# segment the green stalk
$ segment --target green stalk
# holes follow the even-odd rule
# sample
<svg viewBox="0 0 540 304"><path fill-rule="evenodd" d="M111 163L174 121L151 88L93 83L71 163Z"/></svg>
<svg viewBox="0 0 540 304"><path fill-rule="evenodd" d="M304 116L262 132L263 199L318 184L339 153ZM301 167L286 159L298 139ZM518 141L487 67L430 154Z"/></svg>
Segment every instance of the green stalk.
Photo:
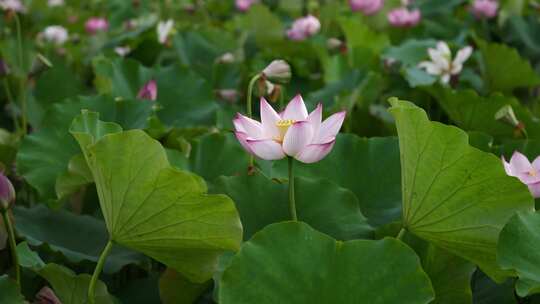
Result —
<svg viewBox="0 0 540 304"><path fill-rule="evenodd" d="M20 80L20 89L19 94L21 109L21 119L22 119L21 123L22 127L23 135L27 135L27 115L26 94L25 90L26 84L26 76L22 76ZM18 14L15 14L16 30L17 34L18 52L19 68L24 71L23 64L23 52L20 20Z"/></svg>
<svg viewBox="0 0 540 304"><path fill-rule="evenodd" d="M405 235L406 231L407 230L403 227L402 227L399 232L396 238L399 240L403 240L403 236Z"/></svg>
<svg viewBox="0 0 540 304"><path fill-rule="evenodd" d="M252 118L252 103L253 87L257 81L261 76L261 74L256 74L250 81L248 86L247 97L247 106L246 104L247 110L247 114L249 118ZM249 167L250 169L254 167L254 159L253 155L250 155L249 162Z"/></svg>
<svg viewBox="0 0 540 304"><path fill-rule="evenodd" d="M20 128L19 123L16 114L16 109L15 102L14 102L10 87L8 82L7 77L4 77L3 82L4 87L7 98L9 103L13 109L13 118L14 128L18 135Z"/></svg>
<svg viewBox="0 0 540 304"><path fill-rule="evenodd" d="M98 280L104 266L106 259L106 258L109 254L113 246L113 244L111 240L109 240L102 252L95 268L89 285L88 292L88 303L91 304L95 304L95 286Z"/></svg>
<svg viewBox="0 0 540 304"><path fill-rule="evenodd" d="M6 209L1 211L4 224L8 233L9 243L12 261L12 263L15 268L15 279L17 286L19 290L21 289L20 276L20 268L18 260L18 257L16 249L17 244L16 246L15 232L10 218Z"/></svg>
<svg viewBox="0 0 540 304"><path fill-rule="evenodd" d="M290 157L288 157L288 161L289 181L289 202L290 214L293 221L297 221L296 207L295 202L295 196L294 175L294 169L293 171L294 158Z"/></svg>

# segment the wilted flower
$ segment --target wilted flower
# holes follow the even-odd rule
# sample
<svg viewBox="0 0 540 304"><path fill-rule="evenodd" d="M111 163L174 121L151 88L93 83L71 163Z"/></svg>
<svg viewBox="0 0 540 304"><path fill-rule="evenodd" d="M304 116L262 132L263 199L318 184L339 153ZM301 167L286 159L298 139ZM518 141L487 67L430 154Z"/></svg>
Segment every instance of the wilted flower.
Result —
<svg viewBox="0 0 540 304"><path fill-rule="evenodd" d="M468 46L459 50L454 60L452 60L452 55L448 46L445 42L441 41L437 43L436 49L430 48L427 50L431 61L424 61L419 64L419 67L425 69L428 74L439 76L442 83L447 84L450 80L451 76L459 74L463 67L463 63L469 58L472 53L472 47Z"/></svg>
<svg viewBox="0 0 540 304"><path fill-rule="evenodd" d="M498 6L499 6L497 1L495 0L475 0L472 6L472 11L475 16L476 17L480 19L483 18L492 18L496 16L497 14Z"/></svg>
<svg viewBox="0 0 540 304"><path fill-rule="evenodd" d="M162 21L158 23L157 28L158 40L161 44L165 44L166 43L169 36L172 32L174 25L174 20L170 19L164 22L162 22Z"/></svg>
<svg viewBox="0 0 540 304"><path fill-rule="evenodd" d="M282 83L286 83L290 81L291 75L291 70L290 66L286 61L282 60L273 60L268 66L263 69L262 74L264 78L269 80L273 82Z"/></svg>
<svg viewBox="0 0 540 304"><path fill-rule="evenodd" d="M248 11L250 7L254 4L258 2L257 0L236 0L235 3L237 10L244 12Z"/></svg>
<svg viewBox="0 0 540 304"><path fill-rule="evenodd" d="M403 28L416 26L421 20L421 14L420 10L416 9L409 10L409 9L405 7L401 7L392 10L388 13L387 17L390 24L395 27L403 27Z"/></svg>
<svg viewBox="0 0 540 304"><path fill-rule="evenodd" d="M368 15L372 15L380 11L384 5L384 0L349 0L349 3L352 11L361 11L363 14Z"/></svg>
<svg viewBox="0 0 540 304"><path fill-rule="evenodd" d="M53 25L45 28L43 32L41 34L44 39L48 42L58 45L58 46L64 44L68 39L69 38L67 30L63 27L58 25Z"/></svg>
<svg viewBox="0 0 540 304"><path fill-rule="evenodd" d="M515 151L512 156L509 163L506 161L504 157L501 157L506 173L510 176L516 177L523 183L527 185L532 195L536 198L540 197L540 157L538 157L534 160L532 164L529 161L526 156L525 156L519 152Z"/></svg>
<svg viewBox="0 0 540 304"><path fill-rule="evenodd" d="M115 53L119 55L120 56L124 57L131 52L131 48L128 46L119 46L114 48Z"/></svg>
<svg viewBox="0 0 540 304"><path fill-rule="evenodd" d="M85 24L85 28L86 32L93 35L100 31L107 31L109 27L109 24L107 20L103 18L96 17L92 17L87 20Z"/></svg>
<svg viewBox="0 0 540 304"><path fill-rule="evenodd" d="M62 304L62 303L55 294L53 290L51 288L47 287L43 287L36 295L36 302L33 303L36 304Z"/></svg>
<svg viewBox="0 0 540 304"><path fill-rule="evenodd" d="M51 7L63 6L65 4L64 1L65 0L48 0L48 6Z"/></svg>
<svg viewBox="0 0 540 304"><path fill-rule="evenodd" d="M289 39L293 40L298 41L304 40L316 34L320 31L321 25L319 20L315 17L309 14L308 16L300 18L294 21L291 28L287 31L287 35Z"/></svg>
<svg viewBox="0 0 540 304"><path fill-rule="evenodd" d="M4 10L8 11L12 11L20 13L24 13L26 12L26 8L22 2L23 1L17 0L0 0L0 7Z"/></svg>
<svg viewBox="0 0 540 304"><path fill-rule="evenodd" d="M325 157L332 149L337 135L345 118L346 112L341 112L334 114L322 122L322 104L318 105L316 109L308 115L307 109L301 96L297 95L289 103L283 112L278 114L265 99L261 97L260 108L261 123L238 113L233 121L236 137L244 148L250 153L262 159L269 160L277 160L289 156L305 163L314 163Z"/></svg>
<svg viewBox="0 0 540 304"><path fill-rule="evenodd" d="M5 176L3 172L0 172L0 207L5 210L9 208L14 202L16 196L14 188L12 184L9 179Z"/></svg>
<svg viewBox="0 0 540 304"><path fill-rule="evenodd" d="M152 79L145 84L143 86L139 91L137 95L137 98L141 99L145 99L155 101L157 98L157 85L156 81Z"/></svg>

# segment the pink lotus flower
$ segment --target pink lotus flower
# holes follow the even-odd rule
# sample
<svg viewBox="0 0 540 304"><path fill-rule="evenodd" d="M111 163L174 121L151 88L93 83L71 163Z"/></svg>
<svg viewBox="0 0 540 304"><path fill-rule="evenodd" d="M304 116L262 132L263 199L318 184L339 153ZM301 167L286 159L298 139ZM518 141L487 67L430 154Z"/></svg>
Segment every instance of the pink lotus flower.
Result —
<svg viewBox="0 0 540 304"><path fill-rule="evenodd" d="M291 28L287 31L287 35L289 39L293 40L298 41L304 40L316 34L320 31L321 25L319 20L315 17L309 14L308 16L295 20Z"/></svg>
<svg viewBox="0 0 540 304"><path fill-rule="evenodd" d="M483 18L492 18L496 16L497 14L498 6L498 2L495 0L475 0L472 6L472 11L476 18L482 19Z"/></svg>
<svg viewBox="0 0 540 304"><path fill-rule="evenodd" d="M372 15L380 11L384 5L384 0L349 0L349 3L352 11L361 11L363 14L368 15Z"/></svg>
<svg viewBox="0 0 540 304"><path fill-rule="evenodd" d="M152 79L145 84L143 86L139 91L137 95L137 98L141 99L145 99L155 101L157 98L157 83L156 81Z"/></svg>
<svg viewBox="0 0 540 304"><path fill-rule="evenodd" d="M88 19L85 24L85 28L86 32L92 35L93 35L100 31L107 31L109 27L108 21L106 19L97 17L93 17L89 19Z"/></svg>
<svg viewBox="0 0 540 304"><path fill-rule="evenodd" d="M35 304L62 304L62 303L55 294L53 290L51 288L44 286L36 295L36 300Z"/></svg>
<svg viewBox="0 0 540 304"><path fill-rule="evenodd" d="M0 208L5 209L7 209L14 203L16 194L13 186L9 179L1 172L0 173Z"/></svg>
<svg viewBox="0 0 540 304"><path fill-rule="evenodd" d="M236 130L235 135L245 150L261 159L270 160L277 160L289 156L294 158L304 163L314 163L324 158L332 149L337 135L346 116L346 112L335 113L322 122L322 104L318 105L316 109L308 115L302 96L298 95L291 100L282 113L278 114L263 97L260 101L260 109L261 123L238 113L233 122Z"/></svg>
<svg viewBox="0 0 540 304"><path fill-rule="evenodd" d="M521 182L527 185L533 197L538 198L540 197L540 156L535 159L532 164L529 161L526 156L516 151L515 151L512 156L509 163L501 156L506 173L510 176L517 177Z"/></svg>
<svg viewBox="0 0 540 304"><path fill-rule="evenodd" d="M405 7L400 7L393 10L389 12L387 16L388 20L392 26L404 28L417 26L421 19L421 14L420 10L416 9L410 10Z"/></svg>
<svg viewBox="0 0 540 304"><path fill-rule="evenodd" d="M257 3L257 0L236 0L235 3L237 10L244 12L248 11L253 4Z"/></svg>
<svg viewBox="0 0 540 304"><path fill-rule="evenodd" d="M26 8L21 0L0 0L0 8L1 8L6 11L11 11L19 13L24 13L26 12Z"/></svg>

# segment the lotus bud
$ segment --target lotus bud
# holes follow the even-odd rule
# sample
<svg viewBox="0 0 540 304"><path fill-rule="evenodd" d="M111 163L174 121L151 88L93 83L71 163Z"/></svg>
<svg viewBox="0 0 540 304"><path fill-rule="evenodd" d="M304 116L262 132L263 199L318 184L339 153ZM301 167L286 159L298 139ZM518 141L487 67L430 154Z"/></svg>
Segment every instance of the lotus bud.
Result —
<svg viewBox="0 0 540 304"><path fill-rule="evenodd" d="M219 57L217 58L216 62L222 64L229 64L234 63L235 59L235 56L230 52L226 52L228 53L225 53Z"/></svg>
<svg viewBox="0 0 540 304"><path fill-rule="evenodd" d="M141 99L145 99L155 101L157 98L157 85L156 81L152 79L145 84L144 85L139 91L137 95L137 98Z"/></svg>
<svg viewBox="0 0 540 304"><path fill-rule="evenodd" d="M221 89L220 91L219 89L216 93L219 99L226 101L230 103L234 103L238 98L238 91L234 89Z"/></svg>
<svg viewBox="0 0 540 304"><path fill-rule="evenodd" d="M492 18L496 16L497 15L498 7L499 6L497 1L495 0L475 0L472 6L472 12L476 18L480 19L485 18Z"/></svg>
<svg viewBox="0 0 540 304"><path fill-rule="evenodd" d="M47 287L43 287L36 295L36 304L62 304L62 303L55 294L53 290L51 288Z"/></svg>
<svg viewBox="0 0 540 304"><path fill-rule="evenodd" d="M505 105L500 109L496 112L495 117L496 120L502 121L509 124L514 127L519 127L520 123L515 114L512 107L509 105Z"/></svg>
<svg viewBox="0 0 540 304"><path fill-rule="evenodd" d="M0 173L0 207L2 210L6 210L10 208L10 206L14 203L16 195L15 192L14 188L12 184L8 178L2 173Z"/></svg>
<svg viewBox="0 0 540 304"><path fill-rule="evenodd" d="M274 60L261 72L264 78L272 82L279 83L289 83L291 76L291 70L290 66L286 61L282 60Z"/></svg>

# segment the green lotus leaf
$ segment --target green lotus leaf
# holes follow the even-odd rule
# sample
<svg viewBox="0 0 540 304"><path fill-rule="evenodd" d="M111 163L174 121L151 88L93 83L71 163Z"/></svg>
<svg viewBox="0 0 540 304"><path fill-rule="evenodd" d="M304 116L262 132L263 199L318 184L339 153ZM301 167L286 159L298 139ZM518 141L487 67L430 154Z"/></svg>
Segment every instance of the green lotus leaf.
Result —
<svg viewBox="0 0 540 304"><path fill-rule="evenodd" d="M540 292L540 251L536 248L540 240L540 214L532 212L519 212L511 218L502 231L500 235L498 250L498 260L500 265L505 269L512 269L517 272L519 279L516 283L516 291L519 296L524 297L531 294Z"/></svg>
<svg viewBox="0 0 540 304"><path fill-rule="evenodd" d="M489 43L480 40L478 44L484 60L485 74L487 85L491 91L495 91L510 92L517 88L534 86L540 84L540 77L534 70L528 60L521 57L516 49L503 44Z"/></svg>
<svg viewBox="0 0 540 304"><path fill-rule="evenodd" d="M373 230L361 212L358 200L350 190L343 188L325 179L312 179L297 177L295 181L296 195L296 207L299 219L309 224L318 230L340 240L347 240L361 238L371 238ZM270 224L290 219L288 193L288 185L267 178L259 174L248 176L220 177L215 183L214 192L225 193L233 199L240 214L244 228L244 239L249 239L255 233Z"/></svg>
<svg viewBox="0 0 540 304"><path fill-rule="evenodd" d="M504 225L515 212L522 210L532 210L534 202L526 186L513 177L509 177L505 172L500 159L493 155L469 146L467 133L457 128L430 121L424 111L411 103L392 98L390 111L395 118L399 137L402 169L403 212L402 219L404 228L421 238L476 264L494 280L501 281L511 273L500 269L496 261L496 252L498 236Z"/></svg>
<svg viewBox="0 0 540 304"><path fill-rule="evenodd" d="M374 138L363 138L350 134L338 134L334 147L331 153L320 162L313 164L306 164L296 163L295 168L295 176L301 176L311 178L325 178L337 184L354 192L359 201L362 212L368 219L369 224L375 227L381 226L399 219L401 212L400 161L398 141L396 137ZM272 177L287 178L287 161L274 162Z"/></svg>
<svg viewBox="0 0 540 304"><path fill-rule="evenodd" d="M315 303L338 303L342 304L355 303L406 303L416 304L429 303L435 298L429 278L421 267L419 259L409 247L395 239L389 238L377 241L371 240L337 241L301 222L283 222L270 225L254 235L252 239L244 244L223 274L220 283L219 302L225 304L257 303L261 304L280 303L296 304Z"/></svg>
<svg viewBox="0 0 540 304"><path fill-rule="evenodd" d="M33 246L41 246L45 244L53 251L62 253L70 262L77 263L83 261L88 261L97 262L99 258L101 249L107 244L108 235L107 230L103 221L86 215L79 215L63 210L52 210L42 205L39 205L32 208L26 208L17 206L13 210L17 232L20 236L24 237L29 244ZM104 268L104 273L114 273L118 271L126 265L134 263L142 264L146 259L143 255L126 249L116 245L112 250L105 263Z"/></svg>
<svg viewBox="0 0 540 304"><path fill-rule="evenodd" d="M25 299L20 293L16 284L15 281L10 278L6 275L2 275L0 278L0 303L21 304L26 303Z"/></svg>
<svg viewBox="0 0 540 304"><path fill-rule="evenodd" d="M223 195L207 195L205 182L194 174L176 169L169 164L165 150L159 143L141 130L134 130L116 133L110 133L98 139L104 133L95 130L118 130L110 125L99 121L96 114L86 112L74 120L70 130L79 143L92 173L96 185L102 211L110 236L111 241L143 253L182 273L194 282L202 282L210 278L217 263L218 256L225 251L238 249L242 236L242 229L237 211L231 199Z"/></svg>

